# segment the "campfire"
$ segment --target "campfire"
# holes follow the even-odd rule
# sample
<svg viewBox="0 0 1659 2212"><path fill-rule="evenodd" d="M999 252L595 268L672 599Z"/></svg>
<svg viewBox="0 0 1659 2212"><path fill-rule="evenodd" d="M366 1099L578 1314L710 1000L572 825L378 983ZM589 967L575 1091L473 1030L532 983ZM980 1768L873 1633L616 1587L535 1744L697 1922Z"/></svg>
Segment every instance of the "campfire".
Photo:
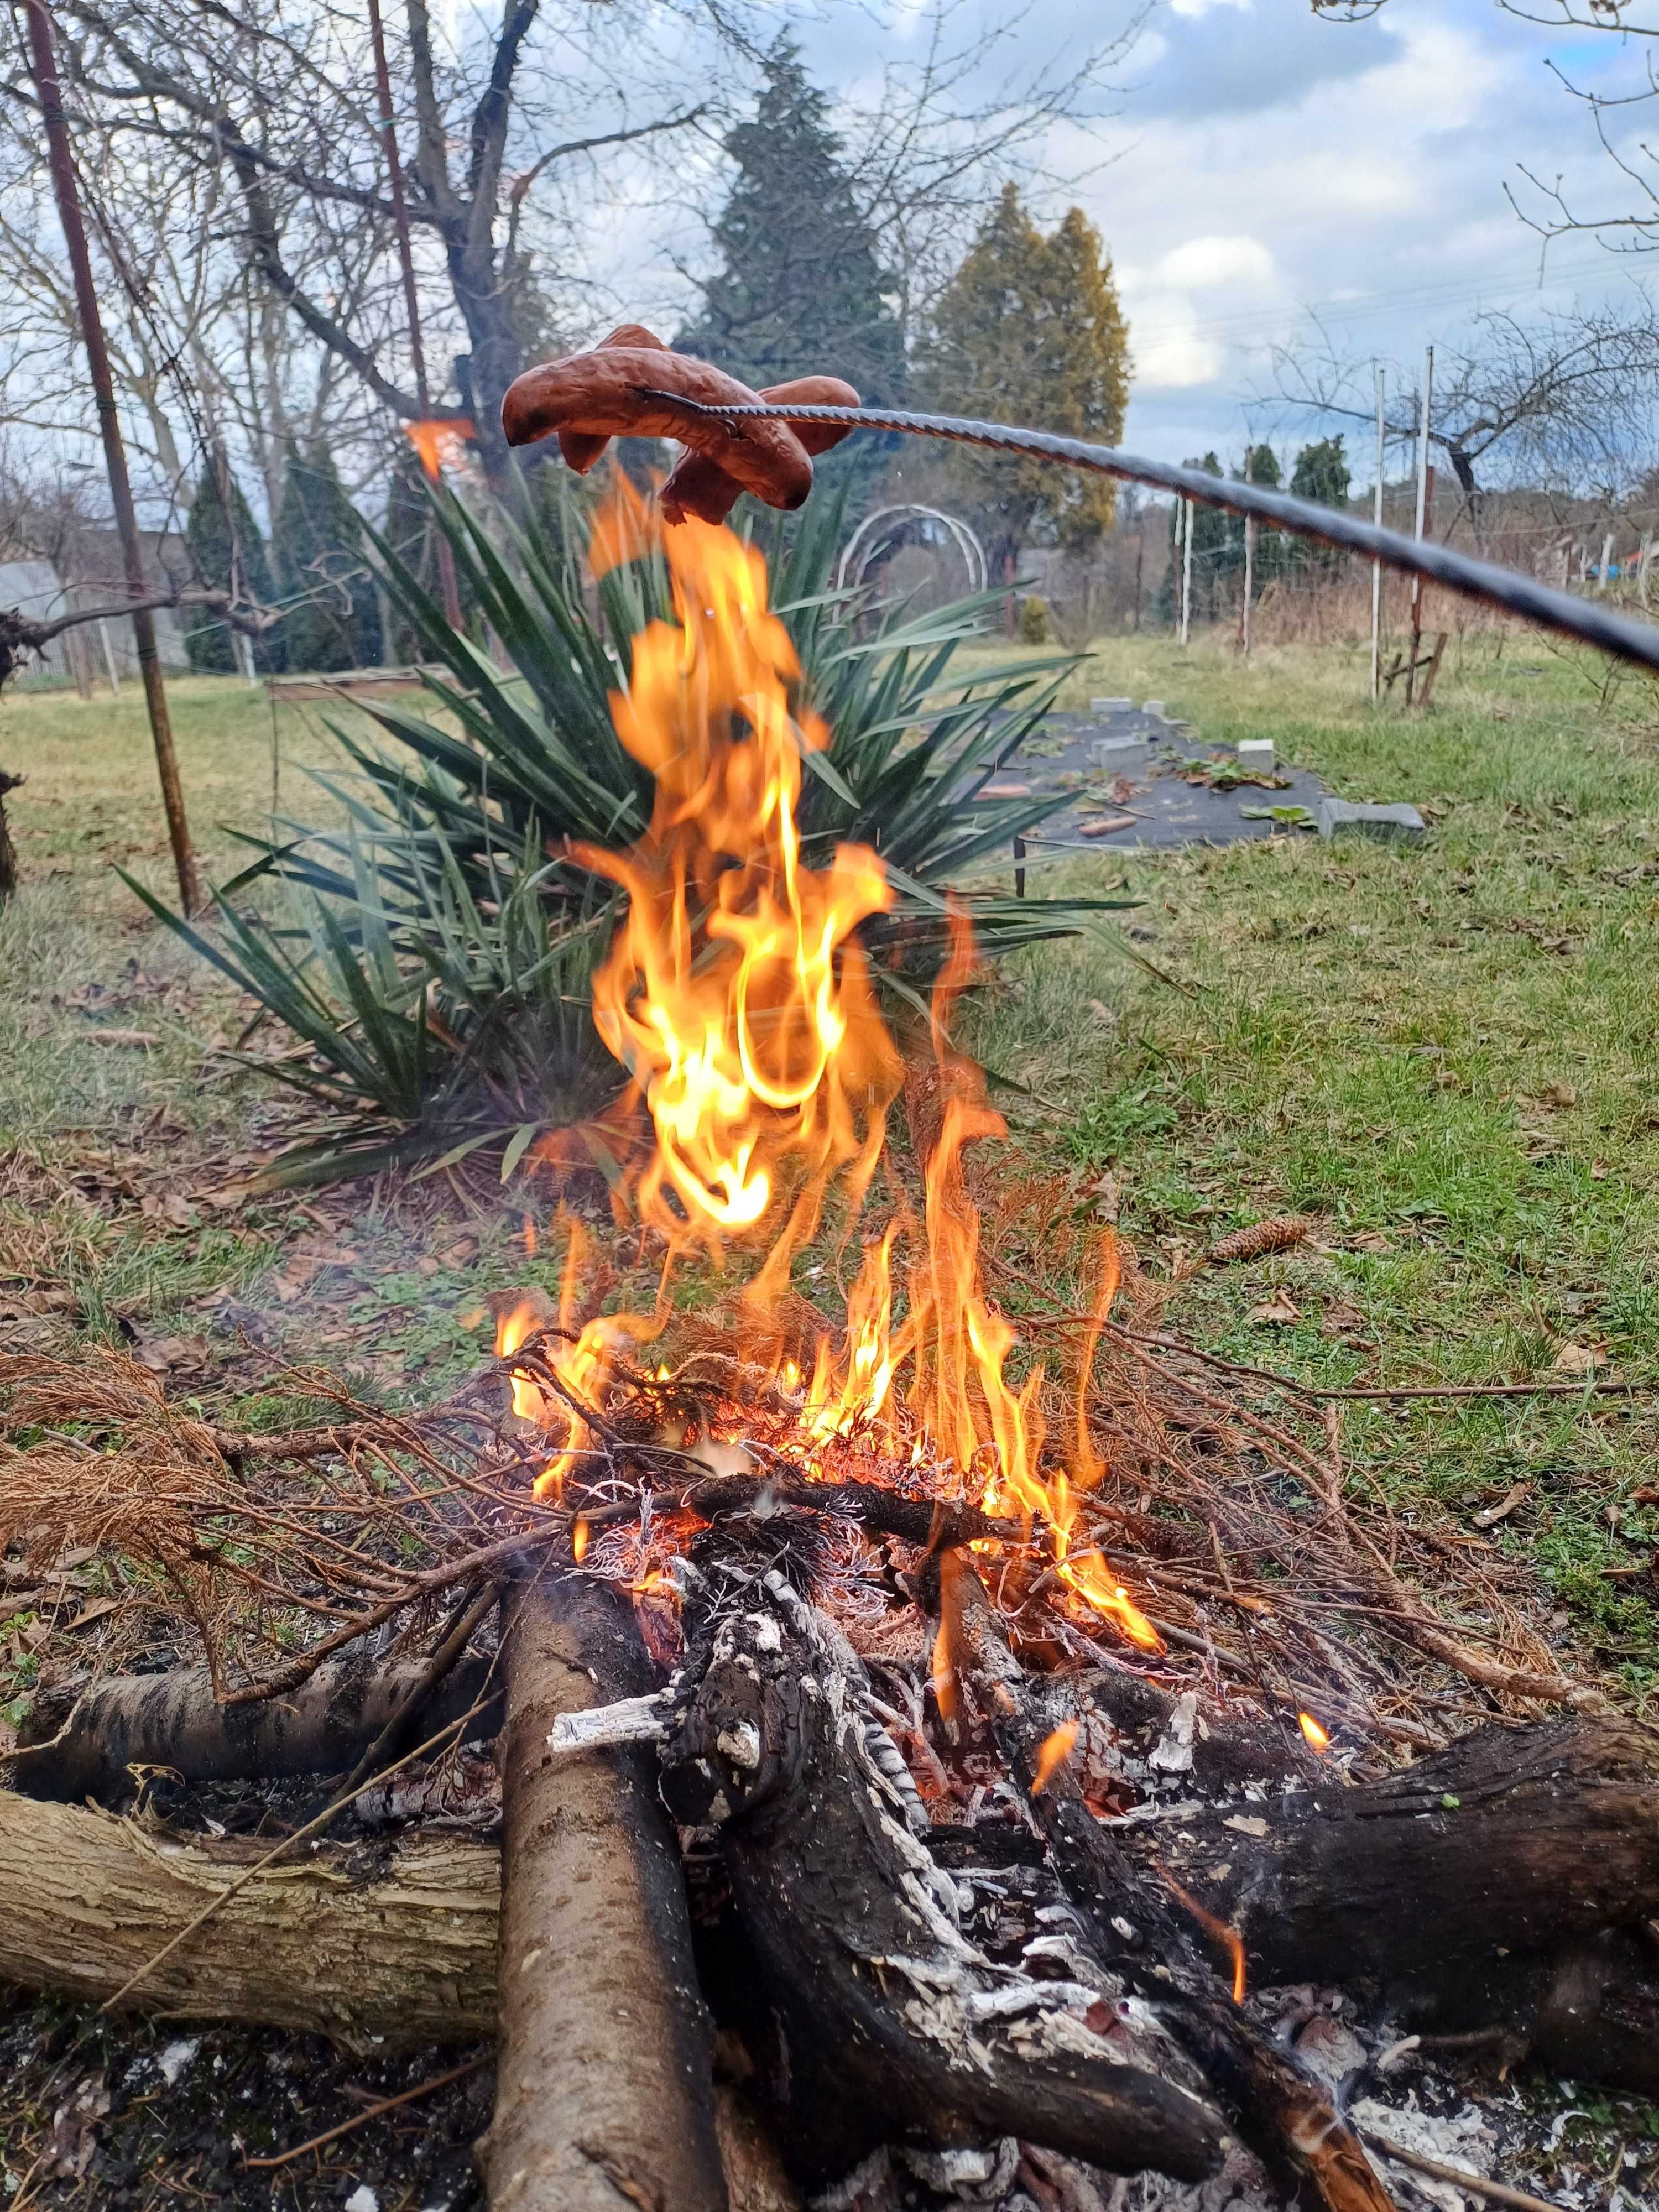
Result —
<svg viewBox="0 0 1659 2212"><path fill-rule="evenodd" d="M1382 2212L1424 2159L1381 2168L1306 2037L1310 2020L1369 2022L1374 2050L1449 2045L1659 2089L1655 1762L1650 1739L1559 1669L1498 1557L1405 1525L1346 1478L1340 1427L1314 1403L1270 1414L1256 1382L1160 1333L1158 1290L1060 1176L1019 1164L962 1035L976 969L971 897L957 902L932 990L920 994L878 930L893 891L879 851L803 840L800 796L827 751L757 552L718 523L659 520L623 487L599 514L593 565L661 558L674 611L639 636L615 726L655 787L649 830L631 848L574 855L627 893L625 917L594 981L594 1021L630 1084L613 1127L637 1136L602 1233L556 1145L529 1163L564 1246L562 1287L501 1298L494 1370L420 1420L340 1403L337 1423L287 1437L232 1436L167 1405L154 1382L112 1360L96 1388L118 1448L94 1455L58 1431L87 1377L40 1357L0 1358L28 1444L0 1460L0 1510L45 1541L116 1544L173 1590L204 1657L196 1751L181 1743L179 1690L96 1685L34 1720L18 1778L41 1799L105 1790L145 1760L222 1774L236 1730L276 1771L356 1765L330 1818L376 1789L382 1818L445 1803L458 1741L501 1726L498 2093L483 2156L494 2207L761 2208L804 2191L851 2211L958 2203L1086 2212L1126 2173L1221 2191L1188 2199ZM350 1961L330 2024L380 2035L476 2021L490 1983L458 1900L495 1893L493 1847L415 1885L432 1956L410 1939L412 1867L307 1871L358 1899L351 1936L314 1944L316 2002ZM191 1942L160 1891L125 1960L72 1985L199 2007ZM613 1253L657 1269L655 1296L617 1310ZM398 1638L380 1676L337 1672L371 1632ZM1082 1268L1095 1291L1073 1306L1054 1289ZM295 2018L292 1986L253 2017Z"/></svg>

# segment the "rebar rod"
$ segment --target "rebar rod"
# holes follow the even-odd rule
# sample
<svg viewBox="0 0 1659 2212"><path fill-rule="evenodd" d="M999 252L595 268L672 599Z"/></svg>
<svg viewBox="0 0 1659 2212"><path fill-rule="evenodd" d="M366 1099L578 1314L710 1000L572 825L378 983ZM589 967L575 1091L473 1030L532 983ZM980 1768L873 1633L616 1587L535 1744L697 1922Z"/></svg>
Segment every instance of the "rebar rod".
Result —
<svg viewBox="0 0 1659 2212"><path fill-rule="evenodd" d="M879 409L766 405L709 407L654 388L640 386L641 396L712 419L766 418L902 432L1044 459L1156 488L1350 551L1523 617L1653 672L1659 672L1659 628L1624 617L1492 563L1470 557L1431 540L1419 541L1290 494L1070 438L970 419Z"/></svg>

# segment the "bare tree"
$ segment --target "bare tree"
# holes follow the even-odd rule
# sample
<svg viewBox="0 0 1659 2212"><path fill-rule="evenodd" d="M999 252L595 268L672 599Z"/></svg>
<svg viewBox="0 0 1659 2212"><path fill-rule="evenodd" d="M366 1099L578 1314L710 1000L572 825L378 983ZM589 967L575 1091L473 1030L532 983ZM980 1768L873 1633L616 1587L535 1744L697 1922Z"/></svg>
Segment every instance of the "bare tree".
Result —
<svg viewBox="0 0 1659 2212"><path fill-rule="evenodd" d="M1659 100L1659 9L1653 0L1496 0L1500 10L1522 22L1549 31L1607 35L1625 49L1629 65L1628 82L1617 94L1592 89L1549 57L1545 63L1569 94L1585 106L1601 148L1623 183L1618 187L1626 204L1610 212L1587 212L1568 193L1559 173L1552 179L1520 163L1521 188L1505 184L1504 191L1518 216L1547 243L1563 236L1589 233L1615 252L1645 253L1659 250L1659 149L1644 137L1622 143L1626 122L1638 129ZM1378 14L1387 0L1311 0L1315 14L1334 22L1364 22Z"/></svg>
<svg viewBox="0 0 1659 2212"><path fill-rule="evenodd" d="M1528 319L1502 310L1479 314L1463 342L1437 348L1430 439L1449 463L1466 500L1477 540L1482 533L1482 493L1522 483L1589 491L1613 502L1631 489L1650 463L1655 406L1659 401L1659 321L1645 295L1637 290L1623 306L1551 311ZM1368 425L1375 420L1370 362L1349 359L1316 326L1314 342L1277 349L1275 404L1286 411ZM1388 434L1395 441L1416 439L1421 398L1408 368L1390 374Z"/></svg>

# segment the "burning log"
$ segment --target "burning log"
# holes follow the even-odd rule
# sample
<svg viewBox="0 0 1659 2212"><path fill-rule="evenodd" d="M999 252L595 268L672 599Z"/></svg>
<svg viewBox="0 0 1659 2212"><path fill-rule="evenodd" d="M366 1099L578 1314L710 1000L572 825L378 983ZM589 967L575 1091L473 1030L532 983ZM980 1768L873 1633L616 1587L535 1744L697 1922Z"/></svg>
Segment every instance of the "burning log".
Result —
<svg viewBox="0 0 1659 2212"><path fill-rule="evenodd" d="M555 1765L546 1741L559 1717L655 1686L626 1598L583 1577L526 1586L515 1601L507 1644L507 1714L504 1747L500 2058L495 2114L482 2150L494 2212L614 2212L620 2199L678 2212L725 2212L726 2198L713 2110L712 2030L697 1987L678 1852L657 1799L652 1760L636 1747L599 1750Z"/></svg>
<svg viewBox="0 0 1659 2212"><path fill-rule="evenodd" d="M1065 1888L1082 1913L1099 1953L1146 1999L1224 2096L1246 2141L1291 2184L1307 2183L1325 2212L1392 2212L1392 2201L1370 2166L1359 2140L1335 2112L1326 2093L1298 2070L1240 2010L1244 1995L1243 1955L1231 1936L1232 2003L1230 2008L1176 1908L1188 1900L1166 1875L1174 1899L1131 1863L1091 1813L1065 1764L1072 1736L1056 1732L1054 1705L1033 1692L1014 1660L979 1577L969 1563L952 1554L942 1577L941 1632L958 1677L971 1684L992 1722L1006 1759L1021 1780ZM1224 1923L1205 1916L1209 1931L1230 1936Z"/></svg>
<svg viewBox="0 0 1659 2212"><path fill-rule="evenodd" d="M745 2023L774 2100L787 2112L784 2136L800 2180L820 2185L841 2176L884 2140L913 2140L945 2148L1014 2134L1116 2172L1149 2167L1194 2180L1219 2164L1225 2130L1198 2076L1139 2007L1120 2003L1112 1982L1091 1961L1078 1962L1091 1981L1045 1979L993 1960L963 1931L961 1887L936 1867L915 1830L927 1828L896 1749L871 1709L866 1669L832 1624L774 1570L748 1583L709 1627L703 1662L687 1668L687 1692L664 1751L664 1796L682 1824L717 1826L743 1938L751 1950L759 1996Z"/></svg>

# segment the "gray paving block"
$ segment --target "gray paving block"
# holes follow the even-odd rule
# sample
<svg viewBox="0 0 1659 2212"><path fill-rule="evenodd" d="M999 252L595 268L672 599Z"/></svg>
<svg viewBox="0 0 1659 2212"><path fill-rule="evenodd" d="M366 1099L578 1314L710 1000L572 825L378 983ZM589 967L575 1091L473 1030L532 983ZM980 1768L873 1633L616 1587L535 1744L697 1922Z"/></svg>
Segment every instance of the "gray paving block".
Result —
<svg viewBox="0 0 1659 2212"><path fill-rule="evenodd" d="M1339 835L1355 834L1385 842L1416 846L1425 842L1428 828L1418 809L1406 802L1382 805L1352 803L1323 794L1314 804L1315 823L1322 837L1328 840Z"/></svg>

